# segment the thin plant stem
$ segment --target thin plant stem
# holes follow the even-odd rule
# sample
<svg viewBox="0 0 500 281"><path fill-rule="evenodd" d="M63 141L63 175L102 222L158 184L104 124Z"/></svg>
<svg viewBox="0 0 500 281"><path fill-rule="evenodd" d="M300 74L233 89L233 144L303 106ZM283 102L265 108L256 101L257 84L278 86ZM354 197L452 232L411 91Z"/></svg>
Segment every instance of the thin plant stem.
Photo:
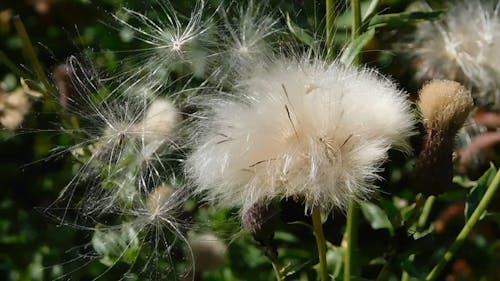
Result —
<svg viewBox="0 0 500 281"><path fill-rule="evenodd" d="M347 235L347 246L344 257L344 281L352 280L353 277L359 275L360 270L357 257L358 243L359 213L359 205L352 199L348 207L346 237ZM361 9L359 0L351 0L352 18L352 41L359 37L361 25ZM360 56L358 53L353 61L353 65L358 65L360 62Z"/></svg>
<svg viewBox="0 0 500 281"><path fill-rule="evenodd" d="M0 51L0 63L4 64L6 66L19 77L27 77L26 73L21 69L13 62L9 59L3 51Z"/></svg>
<svg viewBox="0 0 500 281"><path fill-rule="evenodd" d="M326 242L324 236L320 210L317 206L313 210L312 216L313 226L313 230L316 240L320 265L320 281L327 281L328 277L326 257Z"/></svg>
<svg viewBox="0 0 500 281"><path fill-rule="evenodd" d="M431 195L426 199L424 204L423 207L422 212L419 217L417 222L417 226L419 230L423 229L427 223L428 219L436 198L435 196ZM408 281L410 280L410 276L407 272L403 270L401 278L401 281ZM415 257L416 256L412 255L409 258L410 261L413 261ZM421 198L420 201L422 201Z"/></svg>
<svg viewBox="0 0 500 281"><path fill-rule="evenodd" d="M351 37L353 41L358 38L361 32L361 26L362 22L361 17L361 13L360 0L351 0L352 20L352 32ZM353 62L354 66L360 63L360 55L358 54L355 58Z"/></svg>
<svg viewBox="0 0 500 281"><path fill-rule="evenodd" d="M335 30L335 0L326 0L326 42L327 56L327 60L331 61L334 57L334 39L333 41Z"/></svg>
<svg viewBox="0 0 500 281"><path fill-rule="evenodd" d="M420 216L417 223L418 228L420 229L424 228L427 223L427 221L431 211L436 198L435 196L431 195L426 200Z"/></svg>
<svg viewBox="0 0 500 281"><path fill-rule="evenodd" d="M396 256L396 252L394 251L390 253L390 259L388 259L379 273L376 279L376 281L380 281L387 280L390 276L392 265Z"/></svg>
<svg viewBox="0 0 500 281"><path fill-rule="evenodd" d="M284 281L284 278L282 274L281 269L276 259L272 258L271 259L271 263L273 267L275 275L277 281Z"/></svg>
<svg viewBox="0 0 500 281"><path fill-rule="evenodd" d="M23 23L19 15L16 15L13 19L14 24L15 28L23 43L23 47L25 54L29 60L39 80L41 81L45 88L45 91L54 91L53 87L50 85L49 81L37 56L35 52L31 41ZM45 97L47 97L47 93L44 93Z"/></svg>
<svg viewBox="0 0 500 281"><path fill-rule="evenodd" d="M359 274L359 266L357 260L358 238L359 218L360 212L358 204L353 199L349 205L347 217L347 227L346 231L347 243L347 248L345 249L344 262L344 280L351 280Z"/></svg>
<svg viewBox="0 0 500 281"><path fill-rule="evenodd" d="M407 271L403 271L402 274L401 281L410 281L410 276L408 272ZM409 256L409 261L413 262L413 261L415 257L416 256L412 254L412 255Z"/></svg>
<svg viewBox="0 0 500 281"><path fill-rule="evenodd" d="M437 280L446 266L453 258L456 253L461 247L472 230L482 215L485 211L489 203L495 194L500 184L500 170L499 170L476 208L469 219L464 226L449 249L445 253L443 258L439 262L431 271L427 276L425 280L428 281L432 281Z"/></svg>

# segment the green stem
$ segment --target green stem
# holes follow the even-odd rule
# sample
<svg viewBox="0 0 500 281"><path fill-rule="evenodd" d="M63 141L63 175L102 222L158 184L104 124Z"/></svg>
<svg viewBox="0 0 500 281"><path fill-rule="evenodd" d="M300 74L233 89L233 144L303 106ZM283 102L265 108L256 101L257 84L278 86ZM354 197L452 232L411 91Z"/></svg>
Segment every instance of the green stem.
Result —
<svg viewBox="0 0 500 281"><path fill-rule="evenodd" d="M460 232L451 246L446 252L443 257L427 276L425 280L430 281L436 280L440 275L446 266L453 258L456 253L461 247L477 222L482 215L485 211L489 203L495 194L500 184L500 170L499 170L481 200L479 204L473 213Z"/></svg>
<svg viewBox="0 0 500 281"><path fill-rule="evenodd" d="M19 77L27 77L27 74L21 69L13 62L7 57L3 51L0 51L0 63L1 63L8 67L13 73Z"/></svg>
<svg viewBox="0 0 500 281"><path fill-rule="evenodd" d="M344 281L352 280L354 276L359 276L360 269L358 264L357 255L358 246L357 243L358 239L359 217L359 207L357 203L352 200L349 205L348 209L346 234L347 238L347 246L344 257ZM359 0L351 0L352 18L352 41L359 37L361 29L361 9ZM360 62L360 56L358 53L353 61L353 65L358 65Z"/></svg>
<svg viewBox="0 0 500 281"><path fill-rule="evenodd" d="M354 277L359 275L359 266L357 263L358 236L359 218L359 206L355 201L351 201L348 209L346 237L347 237L347 246L344 257L344 280L352 280Z"/></svg>
<svg viewBox="0 0 500 281"><path fill-rule="evenodd" d="M352 38L353 42L356 38L358 38L361 32L361 24L362 22L361 17L361 13L360 0L351 0L352 18ZM360 63L360 55L358 54L354 60L352 64L356 65Z"/></svg>
<svg viewBox="0 0 500 281"><path fill-rule="evenodd" d="M426 199L426 200L421 214L418 220L418 221L417 225L420 230L424 228L427 223L428 218L432 209L432 207L435 201L436 197L432 195Z"/></svg>
<svg viewBox="0 0 500 281"><path fill-rule="evenodd" d="M407 273L409 272L403 271L401 279L401 281L410 281L410 275ZM409 256L409 259L412 263L413 261L415 257L416 256L412 254L412 255Z"/></svg>
<svg viewBox="0 0 500 281"><path fill-rule="evenodd" d="M278 263L276 259L271 259L271 263L273 267L275 275L277 281L283 281L285 280L281 272L281 270Z"/></svg>
<svg viewBox="0 0 500 281"><path fill-rule="evenodd" d="M397 253L396 250L393 250L389 255L389 257L381 270L378 275L376 279L376 281L382 281L386 280L390 277L392 266L396 257L397 257Z"/></svg>
<svg viewBox="0 0 500 281"><path fill-rule="evenodd" d="M312 215L313 226L313 230L316 240L320 265L320 273L321 281L327 281L328 277L326 257L326 242L324 236L320 210L318 207L314 207Z"/></svg>
<svg viewBox="0 0 500 281"><path fill-rule="evenodd" d="M335 30L335 0L326 0L326 38L327 60L332 61L334 58L334 50L333 45L334 39L333 41Z"/></svg>
<svg viewBox="0 0 500 281"><path fill-rule="evenodd" d="M13 18L15 28L23 43L23 47L25 54L28 58L39 80L41 81L45 88L45 91L51 91L55 92L53 88L50 84L41 64L37 57L30 39L23 23L19 15L18 15ZM46 93L43 94L47 97Z"/></svg>

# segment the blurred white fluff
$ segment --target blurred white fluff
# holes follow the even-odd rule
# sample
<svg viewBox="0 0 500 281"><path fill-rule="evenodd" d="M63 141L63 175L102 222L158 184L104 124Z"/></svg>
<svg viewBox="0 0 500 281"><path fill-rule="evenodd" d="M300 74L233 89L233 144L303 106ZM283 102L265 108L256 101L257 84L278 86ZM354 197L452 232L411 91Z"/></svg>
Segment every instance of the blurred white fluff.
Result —
<svg viewBox="0 0 500 281"><path fill-rule="evenodd" d="M168 81L168 74L174 70L178 71L187 66L194 75L200 77L205 74L207 62L209 41L211 26L211 21L204 18L205 0L197 1L190 15L185 17L181 16L172 6L170 2L161 0L155 0L152 9L158 13L156 17L150 14L142 13L126 8L122 9L125 16L114 16L118 23L132 31L132 37L146 44L144 48L137 50L140 67L130 76L132 81L138 80L140 77L144 77L150 83L162 84Z"/></svg>
<svg viewBox="0 0 500 281"><path fill-rule="evenodd" d="M69 151L81 162L74 177L62 191L54 206L63 203L77 209L84 215L97 215L104 213L118 201L132 201L141 196L150 192L152 186L158 186L171 172L171 167L165 163L172 151L178 148L176 142L178 135L177 129L182 120L180 113L169 99L164 97L147 98L141 98L141 94L132 94L128 91L148 91L149 87L116 87L100 77L96 70L91 67L86 67L73 57L68 62L72 72L75 93L68 105L68 109L71 114L79 117L79 128L75 131L66 131L75 137L76 144L61 151L61 153ZM80 203L78 198L74 198L77 189L85 187ZM113 89L117 92L108 92L107 89Z"/></svg>
<svg viewBox="0 0 500 281"><path fill-rule="evenodd" d="M161 141L169 137L181 121L181 115L177 108L166 98L156 98L149 106L140 124L136 125L143 134L144 139L147 141Z"/></svg>
<svg viewBox="0 0 500 281"><path fill-rule="evenodd" d="M218 43L218 47L220 52L220 60L217 71L221 74L214 76L220 81L217 83L232 82L239 72L240 73L247 71L247 67L260 62L273 53L273 41L272 37L280 31L277 20L273 18L272 14L264 9L269 8L263 4L257 4L252 0L244 5L231 5L227 10L221 9L220 12L224 23L219 28L218 36L220 39ZM230 15L236 15L231 18Z"/></svg>
<svg viewBox="0 0 500 281"><path fill-rule="evenodd" d="M408 150L407 137L412 134L413 118L405 95L386 79L369 69L355 70L335 63L328 64L318 59L304 58L297 59L279 56L265 65L259 64L236 84L237 92L231 95L223 95L218 98L209 99L205 96L199 102L207 110L197 123L191 140L193 149L186 162L186 173L196 187L194 192L204 194L208 202L216 202L223 206L239 206L244 210L257 202L265 202L274 198L291 197L304 199L307 211L316 206L328 211L334 208L343 208L350 199L366 197L376 189L371 184L384 161L391 146L404 150Z"/></svg>
<svg viewBox="0 0 500 281"><path fill-rule="evenodd" d="M497 110L500 106L500 57L498 53L500 46L500 2L476 0L450 2L448 12L442 21L419 24L412 40L413 41L411 51L418 63L422 76L433 78L442 78L460 81L474 88L473 94L480 105L493 105Z"/></svg>

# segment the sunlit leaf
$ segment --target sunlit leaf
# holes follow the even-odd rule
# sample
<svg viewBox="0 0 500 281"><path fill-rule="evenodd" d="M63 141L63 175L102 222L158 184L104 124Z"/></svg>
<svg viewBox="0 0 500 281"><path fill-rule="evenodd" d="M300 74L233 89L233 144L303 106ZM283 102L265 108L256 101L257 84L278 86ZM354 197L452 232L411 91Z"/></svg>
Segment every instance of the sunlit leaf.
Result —
<svg viewBox="0 0 500 281"><path fill-rule="evenodd" d="M361 211L366 219L370 224L373 229L388 229L393 235L394 230L392 225L384 211L376 205L370 202L360 202Z"/></svg>
<svg viewBox="0 0 500 281"><path fill-rule="evenodd" d="M370 29L361 35L349 44L342 54L340 58L340 60L343 64L348 65L349 65L353 62L356 57L375 35L375 29Z"/></svg>
<svg viewBox="0 0 500 281"><path fill-rule="evenodd" d="M440 10L433 10L435 11L417 12L411 12L395 13L389 14L375 15L370 21L368 29L372 28L385 27L389 27L396 28L406 26L425 21L435 20L440 18L444 11Z"/></svg>
<svg viewBox="0 0 500 281"><path fill-rule="evenodd" d="M470 217L478 205L485 193L488 187L491 183L496 174L497 170L492 164L489 169L481 176L477 182L477 184L470 192L467 198L465 209L465 220L468 221Z"/></svg>
<svg viewBox="0 0 500 281"><path fill-rule="evenodd" d="M314 40L312 36L304 29L300 27L295 23L292 20L289 14L287 12L286 17L286 22L289 29L292 34L300 41L305 44L309 46L313 46L314 42Z"/></svg>

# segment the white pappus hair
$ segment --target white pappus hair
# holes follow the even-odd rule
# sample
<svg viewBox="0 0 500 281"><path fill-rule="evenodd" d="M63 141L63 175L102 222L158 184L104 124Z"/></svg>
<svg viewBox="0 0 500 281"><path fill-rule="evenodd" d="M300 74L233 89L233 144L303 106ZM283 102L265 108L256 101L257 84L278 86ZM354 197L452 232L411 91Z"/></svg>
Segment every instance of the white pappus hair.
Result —
<svg viewBox="0 0 500 281"><path fill-rule="evenodd" d="M448 3L449 9L444 19L436 22L419 24L412 40L411 49L412 56L417 60L422 75L434 78L442 78L460 81L474 88L473 94L481 105L492 105L497 109L500 104L500 58L497 53L500 46L500 2L496 1L471 0Z"/></svg>
<svg viewBox="0 0 500 281"><path fill-rule="evenodd" d="M328 211L334 208L343 208L349 200L368 196L375 188L372 183L386 158L390 147L408 150L407 138L411 135L414 121L406 97L395 85L372 70L363 68L358 70L335 63L329 64L318 59L277 57L263 67L259 65L236 84L237 92L210 99L205 96L200 103L206 110L204 115L196 122L191 142L193 150L186 160L185 170L195 189L195 193L204 194L207 200L216 202L223 206L238 206L245 210L257 202L265 202L276 198L291 197L304 199L307 211L316 206Z"/></svg>
<svg viewBox="0 0 500 281"><path fill-rule="evenodd" d="M232 83L239 73L245 72L255 64L261 62L274 52L272 48L274 44L273 37L278 34L281 29L278 25L278 20L274 19L272 13L266 11L267 6L261 3L257 4L252 0L242 5L234 4L225 9L221 9L220 13L224 23L219 28L218 37L219 39L217 44L220 51L218 63L215 78L219 84ZM232 13L236 16L231 17Z"/></svg>
<svg viewBox="0 0 500 281"><path fill-rule="evenodd" d="M133 51L137 53L138 65L132 72L126 74L131 81L143 80L161 86L168 83L168 74L173 71L180 71L187 67L189 74L199 77L203 77L207 67L210 47L211 19L204 19L205 4L203 0L196 1L191 14L187 16L182 16L173 7L169 1L155 0L151 8L157 15L142 13L126 8L122 8L123 16L113 15L113 17L122 27L128 29L132 34L132 36L146 46Z"/></svg>

